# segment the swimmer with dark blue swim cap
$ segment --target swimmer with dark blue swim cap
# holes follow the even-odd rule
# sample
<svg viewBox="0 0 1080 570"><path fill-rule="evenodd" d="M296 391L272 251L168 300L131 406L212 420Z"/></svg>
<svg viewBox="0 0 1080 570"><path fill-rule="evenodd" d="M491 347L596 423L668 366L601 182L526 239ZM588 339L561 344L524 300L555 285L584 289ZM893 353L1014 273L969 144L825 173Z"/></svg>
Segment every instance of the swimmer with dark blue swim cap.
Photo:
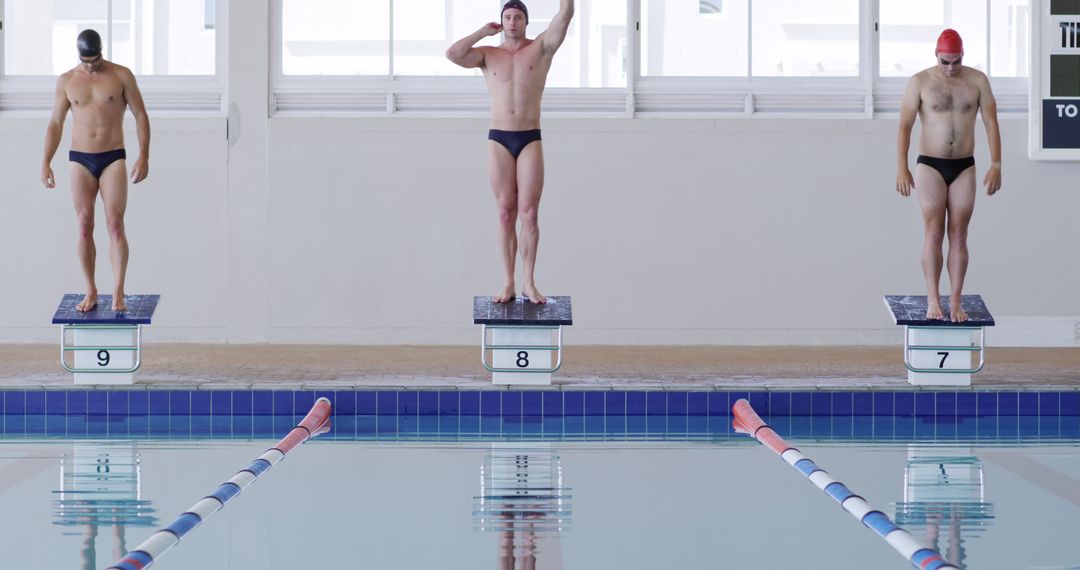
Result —
<svg viewBox="0 0 1080 570"><path fill-rule="evenodd" d="M526 25L529 19L528 12L527 8L524 3L519 0L508 0L503 6L501 12L501 16L509 9L515 9L520 10L524 15Z"/></svg>
<svg viewBox="0 0 1080 570"><path fill-rule="evenodd" d="M81 58L90 58L102 55L102 41L100 36L94 29L87 29L80 33L77 38L77 47Z"/></svg>
<svg viewBox="0 0 1080 570"><path fill-rule="evenodd" d="M60 143L64 123L70 111L73 121L69 158L71 187L79 227L77 250L87 292L76 307L81 311L92 311L97 305L95 274L96 252L93 235L96 202L99 195L104 206L110 239L109 255L114 275L112 311L125 312L125 280L128 258L128 246L124 222L127 201L128 179L123 124L124 114L129 108L134 116L140 151L130 172L131 183L138 183L147 177L150 133L149 122L141 94L131 71L123 66L104 60L102 38L96 31L87 28L75 40L80 64L58 77L52 114L46 130L44 159L41 168L41 179L46 188L52 188L56 185L51 163Z"/></svg>
<svg viewBox="0 0 1080 570"><path fill-rule="evenodd" d="M543 188L544 168L540 126L541 100L547 76L555 53L565 40L575 8L573 0L560 0L560 5L548 28L534 39L527 38L528 10L522 0L507 0L501 10L501 23L492 22L453 44L446 52L448 59L461 67L481 69L493 100L488 147L489 178L496 198L499 223L499 242L503 271L503 285L492 298L495 303L507 303L516 297L515 266L520 244L524 283L520 293L534 303L546 303L548 299L537 290L534 274L539 236L538 209ZM501 33L504 40L497 46L475 46L480 40Z"/></svg>

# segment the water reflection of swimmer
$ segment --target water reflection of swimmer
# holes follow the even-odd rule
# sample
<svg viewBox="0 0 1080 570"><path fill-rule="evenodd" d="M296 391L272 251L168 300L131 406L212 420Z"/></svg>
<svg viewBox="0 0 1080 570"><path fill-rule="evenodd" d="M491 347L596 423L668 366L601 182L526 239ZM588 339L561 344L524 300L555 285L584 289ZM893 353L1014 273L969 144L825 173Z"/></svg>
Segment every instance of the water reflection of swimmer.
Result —
<svg viewBox="0 0 1080 570"><path fill-rule="evenodd" d="M498 533L497 570L534 570L538 567L542 540L545 545L547 568L562 568L559 540L562 534L569 529L570 515L570 489L563 486L561 462L558 456L552 452L547 444L523 447L527 445L503 446L496 444L481 467L481 495L474 497L474 514L478 531Z"/></svg>
<svg viewBox="0 0 1080 570"><path fill-rule="evenodd" d="M96 542L98 535L99 524L87 523L85 531L82 548L80 551L80 556L82 564L81 570L93 570L97 567ZM112 558L117 559L123 556L126 552L126 543L125 528L123 523L112 524L113 534L113 547L111 553Z"/></svg>
<svg viewBox="0 0 1080 570"><path fill-rule="evenodd" d="M535 570L537 563L537 539L535 529L530 522L523 525L516 525L507 523L508 530L502 531L500 535L498 563L496 567L500 570ZM524 526L519 530L512 530L517 526ZM509 520L513 515L502 515Z"/></svg>
<svg viewBox="0 0 1080 570"><path fill-rule="evenodd" d="M157 523L150 502L141 498L141 472L139 456L133 444L110 445L76 444L73 457L61 460L62 488L54 492L60 497L54 502L57 509L54 524L66 527L82 527L82 544L80 550L81 570L97 569L97 541L101 527L111 528L111 560L119 559L127 552L126 531L128 527L154 527Z"/></svg>
<svg viewBox="0 0 1080 570"><path fill-rule="evenodd" d="M961 569L966 568L966 540L975 537L989 526L994 519L993 504L986 502L982 463L978 457L967 455L946 456L939 450L911 447L904 475L904 500L896 504L896 522L916 535L922 528L925 546L937 550L947 561ZM944 540L945 549L938 547Z"/></svg>

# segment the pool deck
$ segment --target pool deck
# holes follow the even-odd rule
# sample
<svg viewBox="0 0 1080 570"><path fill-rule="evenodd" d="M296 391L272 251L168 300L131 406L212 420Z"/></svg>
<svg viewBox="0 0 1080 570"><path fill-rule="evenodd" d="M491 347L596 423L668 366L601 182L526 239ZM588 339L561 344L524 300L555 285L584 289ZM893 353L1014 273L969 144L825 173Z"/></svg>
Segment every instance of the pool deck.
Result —
<svg viewBox="0 0 1080 570"><path fill-rule="evenodd" d="M214 389L357 388L470 389L497 388L479 362L479 347L455 346L367 346L151 344L143 348L143 366L136 374L136 389ZM564 367L556 374L554 388L579 389L817 389L855 390L921 388L908 386L900 347L858 346L803 347L619 346L567 346ZM1080 348L988 348L985 368L974 376L972 389L1080 389ZM0 388L55 389L73 387L71 375L60 368L57 345L0 345Z"/></svg>

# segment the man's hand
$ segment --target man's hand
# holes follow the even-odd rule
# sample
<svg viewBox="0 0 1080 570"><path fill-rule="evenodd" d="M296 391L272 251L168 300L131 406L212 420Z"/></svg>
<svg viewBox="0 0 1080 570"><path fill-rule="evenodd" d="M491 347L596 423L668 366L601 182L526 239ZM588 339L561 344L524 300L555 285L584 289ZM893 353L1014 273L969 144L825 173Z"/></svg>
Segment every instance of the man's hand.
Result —
<svg viewBox="0 0 1080 570"><path fill-rule="evenodd" d="M53 172L49 164L42 165L41 176L41 180L46 188L55 188L55 180Z"/></svg>
<svg viewBox="0 0 1080 570"><path fill-rule="evenodd" d="M139 156L131 170L130 178L133 184L137 184L146 178L148 174L148 161L145 157Z"/></svg>
<svg viewBox="0 0 1080 570"><path fill-rule="evenodd" d="M897 176L896 189L901 195L906 197L910 195L911 191L914 187L913 177L909 169L905 168L900 170Z"/></svg>
<svg viewBox="0 0 1080 570"><path fill-rule="evenodd" d="M1000 167L992 165L984 177L983 183L986 188L988 197L994 195L1001 187L1001 174Z"/></svg>
<svg viewBox="0 0 1080 570"><path fill-rule="evenodd" d="M492 36L496 35L502 31L502 25L498 23L494 22L489 22L482 27L480 31L486 36Z"/></svg>

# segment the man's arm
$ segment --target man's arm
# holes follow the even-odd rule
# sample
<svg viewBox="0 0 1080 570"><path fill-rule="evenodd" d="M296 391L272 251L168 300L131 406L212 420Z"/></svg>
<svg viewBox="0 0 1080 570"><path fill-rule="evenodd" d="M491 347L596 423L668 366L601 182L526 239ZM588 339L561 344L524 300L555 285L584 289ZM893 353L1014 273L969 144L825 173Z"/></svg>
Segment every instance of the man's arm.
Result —
<svg viewBox="0 0 1080 570"><path fill-rule="evenodd" d="M446 50L446 57L452 62L464 68L478 68L484 66L484 51L480 48L473 47L477 42L486 37L495 35L501 31L502 26L491 21L475 32L454 43Z"/></svg>
<svg viewBox="0 0 1080 570"><path fill-rule="evenodd" d="M996 101L992 93L989 80L984 74L981 79L979 104L982 119L986 129L988 142L991 158L991 165L984 178L983 182L988 195L993 195L1001 188L1001 141L996 106Z"/></svg>
<svg viewBox="0 0 1080 570"><path fill-rule="evenodd" d="M554 54L564 41L575 9L573 0L560 0L560 8L558 12L552 20L547 30L541 34L538 38L545 53L550 54Z"/></svg>
<svg viewBox="0 0 1080 570"><path fill-rule="evenodd" d="M54 103L52 113L47 126L45 138L43 161L41 171L41 180L47 188L55 188L55 180L51 166L51 162L58 148L62 135L63 127L67 114L70 109L70 103L67 97L65 89L66 81L62 74L57 80L54 92Z"/></svg>
<svg viewBox="0 0 1080 570"><path fill-rule="evenodd" d="M896 189L902 196L909 196L914 184L913 178L908 167L908 156L910 145L911 133L916 120L921 103L921 86L917 74L909 80L900 104L900 116L897 140L897 178Z"/></svg>
<svg viewBox="0 0 1080 570"><path fill-rule="evenodd" d="M136 121L137 136L139 143L139 155L131 171L130 177L133 183L139 183L148 176L148 167L150 136L150 125L144 102L134 76L130 70L123 68L121 73L126 101Z"/></svg>

